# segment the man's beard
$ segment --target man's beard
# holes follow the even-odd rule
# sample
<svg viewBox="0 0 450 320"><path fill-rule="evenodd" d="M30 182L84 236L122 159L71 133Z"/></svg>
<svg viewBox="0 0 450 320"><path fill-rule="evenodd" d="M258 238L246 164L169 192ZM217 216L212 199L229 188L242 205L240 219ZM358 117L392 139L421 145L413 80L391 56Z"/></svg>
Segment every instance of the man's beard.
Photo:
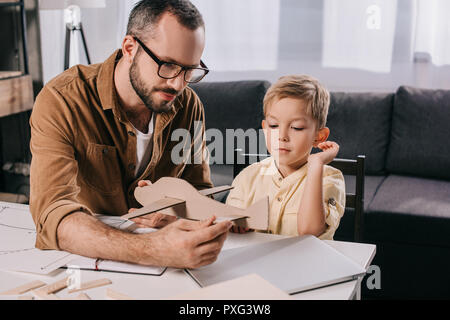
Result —
<svg viewBox="0 0 450 320"><path fill-rule="evenodd" d="M148 109L155 113L167 113L172 110L175 99L172 101L165 101L157 104L152 97L152 94L159 91L165 93L172 95L178 96L180 94L175 90L167 88L165 89L160 89L156 88L148 89L140 77L137 68L136 58L131 66L129 75L131 84L136 93Z"/></svg>

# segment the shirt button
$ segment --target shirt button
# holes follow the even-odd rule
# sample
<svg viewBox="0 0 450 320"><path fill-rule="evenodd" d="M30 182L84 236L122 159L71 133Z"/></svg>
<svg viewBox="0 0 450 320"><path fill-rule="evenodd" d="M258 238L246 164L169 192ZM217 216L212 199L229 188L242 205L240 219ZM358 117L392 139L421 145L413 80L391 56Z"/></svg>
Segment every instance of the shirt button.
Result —
<svg viewBox="0 0 450 320"><path fill-rule="evenodd" d="M108 148L107 150L106 148L102 150L102 152L104 155L108 154Z"/></svg>
<svg viewBox="0 0 450 320"><path fill-rule="evenodd" d="M277 200L278 202L282 202L283 199L280 197L278 197Z"/></svg>
<svg viewBox="0 0 450 320"><path fill-rule="evenodd" d="M284 179L280 177L278 180L280 181L278 182L282 182L283 180Z"/></svg>
<svg viewBox="0 0 450 320"><path fill-rule="evenodd" d="M129 167L130 170L135 170L136 169L136 165L132 164L130 164Z"/></svg>
<svg viewBox="0 0 450 320"><path fill-rule="evenodd" d="M134 137L136 136L134 132L130 131L128 132L129 136Z"/></svg>

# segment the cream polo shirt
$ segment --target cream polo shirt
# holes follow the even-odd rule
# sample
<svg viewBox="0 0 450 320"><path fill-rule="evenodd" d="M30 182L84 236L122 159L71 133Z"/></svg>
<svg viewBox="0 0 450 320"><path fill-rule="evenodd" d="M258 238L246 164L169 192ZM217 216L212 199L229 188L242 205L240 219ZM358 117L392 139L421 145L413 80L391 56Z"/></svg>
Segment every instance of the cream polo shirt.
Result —
<svg viewBox="0 0 450 320"><path fill-rule="evenodd" d="M263 198L269 196L269 233L278 234L289 236L298 236L297 223L297 213L299 208L306 182L307 167L306 165L299 169L288 177L283 178L278 169L272 156L259 163L256 163L243 170L236 178L233 183L234 189L230 192L226 204L245 209L252 205ZM319 238L323 240L332 240L345 210L345 185L344 178L341 171L329 166L325 166L323 176L323 192L327 229Z"/></svg>

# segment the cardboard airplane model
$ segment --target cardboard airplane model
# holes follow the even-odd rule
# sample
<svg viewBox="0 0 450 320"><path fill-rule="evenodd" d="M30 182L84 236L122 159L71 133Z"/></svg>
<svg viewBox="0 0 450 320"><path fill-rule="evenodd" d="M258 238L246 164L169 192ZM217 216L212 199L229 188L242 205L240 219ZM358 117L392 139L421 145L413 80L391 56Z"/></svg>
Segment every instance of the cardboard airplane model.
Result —
<svg viewBox="0 0 450 320"><path fill-rule="evenodd" d="M162 178L152 185L135 189L135 199L144 207L121 217L125 219L131 219L157 212L182 218L192 220L205 220L214 215L217 217L217 222L228 220L232 221L235 225L247 228L259 230L268 230L268 224L269 201L268 197L262 199L250 207L244 210L236 207L227 205L208 197L229 190L233 187L225 186L199 191L186 181L175 178L167 177Z"/></svg>

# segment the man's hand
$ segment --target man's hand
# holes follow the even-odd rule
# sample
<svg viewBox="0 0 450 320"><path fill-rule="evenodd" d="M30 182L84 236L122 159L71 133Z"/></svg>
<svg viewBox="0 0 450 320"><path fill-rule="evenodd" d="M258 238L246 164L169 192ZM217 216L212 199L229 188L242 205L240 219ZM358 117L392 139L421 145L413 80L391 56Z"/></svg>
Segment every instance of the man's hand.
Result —
<svg viewBox="0 0 450 320"><path fill-rule="evenodd" d="M151 234L141 235L149 241L143 242L146 244L142 250L143 255L140 264L154 264L156 259L158 265L162 265L177 268L188 268L193 269L208 265L216 261L225 241L232 224L228 221L213 225L217 217L213 217L205 221L200 221L179 220L171 224L157 232Z"/></svg>
<svg viewBox="0 0 450 320"><path fill-rule="evenodd" d="M58 228L58 242L61 250L88 257L98 259L119 261L145 265L181 268L196 268L213 263L217 259L232 223L227 221L214 225L215 217L203 222L183 220L179 220L160 230L149 234L134 234L114 229L106 225L94 217L82 212L76 212L64 218ZM91 243L96 243L95 247Z"/></svg>
<svg viewBox="0 0 450 320"><path fill-rule="evenodd" d="M158 212L154 213L148 215L133 219L131 221L135 222L139 228L162 228L176 221L177 219L176 217L167 215ZM138 186L141 188L152 185L151 181L146 180L142 181L139 181ZM131 213L137 209L130 209L128 213Z"/></svg>
<svg viewBox="0 0 450 320"><path fill-rule="evenodd" d="M149 214L138 218L130 219L132 221L136 224L138 228L154 228L158 229L163 228L177 220L177 218L173 216L162 214L164 213L157 212L155 213ZM131 213L137 209L131 209L130 208L129 213Z"/></svg>
<svg viewBox="0 0 450 320"><path fill-rule="evenodd" d="M141 249L139 264L150 265L154 264L177 268L188 268L192 269L211 264L216 261L225 241L229 231L233 224L227 221L215 225L216 216L204 221L177 220L175 217L159 213L155 213L140 218L132 219L139 227L150 228L163 228L159 231L151 234L141 235L145 247ZM145 187L153 184L149 181L140 181L137 187ZM136 209L130 209L131 212Z"/></svg>
<svg viewBox="0 0 450 320"><path fill-rule="evenodd" d="M333 161L336 157L339 152L340 146L336 143L331 141L327 141L318 145L318 147L323 151L315 154L311 154L308 159L308 164L309 166L314 165L326 165Z"/></svg>

